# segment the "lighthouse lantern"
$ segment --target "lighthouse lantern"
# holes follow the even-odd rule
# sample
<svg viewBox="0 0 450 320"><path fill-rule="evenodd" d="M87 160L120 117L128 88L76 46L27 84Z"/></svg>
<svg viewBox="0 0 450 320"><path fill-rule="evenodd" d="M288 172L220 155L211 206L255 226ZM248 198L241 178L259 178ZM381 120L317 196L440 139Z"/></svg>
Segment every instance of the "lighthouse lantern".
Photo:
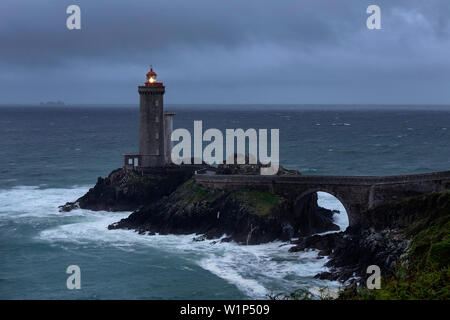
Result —
<svg viewBox="0 0 450 320"><path fill-rule="evenodd" d="M146 75L146 80L145 85L148 86L162 86L162 83L158 82L157 81L157 74L154 72L152 66L150 70Z"/></svg>

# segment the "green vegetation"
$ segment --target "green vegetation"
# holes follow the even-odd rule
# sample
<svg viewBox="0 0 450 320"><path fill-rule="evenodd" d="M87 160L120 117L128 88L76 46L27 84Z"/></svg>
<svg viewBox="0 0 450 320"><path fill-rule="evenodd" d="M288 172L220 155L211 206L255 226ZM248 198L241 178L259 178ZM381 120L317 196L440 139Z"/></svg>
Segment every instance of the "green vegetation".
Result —
<svg viewBox="0 0 450 320"><path fill-rule="evenodd" d="M229 192L218 189L206 189L196 184L194 179L191 178L181 186L180 190L183 204L187 205L195 203L204 202L210 203L216 200L220 197L226 195L233 197L240 203L248 206L254 209L255 213L262 216L270 214L273 209L284 203L285 199L277 195L268 192L256 190L240 190Z"/></svg>
<svg viewBox="0 0 450 320"><path fill-rule="evenodd" d="M356 293L353 289L340 290L338 300L446 300L450 299L450 191L445 191L407 198L386 204L370 210L364 218L363 224L376 225L378 229L389 228L397 228L411 240L410 248L393 275L382 279L380 290L369 290L361 286ZM290 294L279 294L268 297L272 299L286 299L303 300L331 298L330 296L315 296L304 290L298 290Z"/></svg>
<svg viewBox="0 0 450 320"><path fill-rule="evenodd" d="M254 208L257 214L262 216L270 214L272 210L282 204L286 200L282 197L269 192L256 190L240 190L238 191L234 191L233 194L236 199Z"/></svg>
<svg viewBox="0 0 450 320"><path fill-rule="evenodd" d="M394 276L382 281L382 288L378 290L369 290L360 288L357 294L349 294L345 291L340 294L340 299L375 300L446 300L450 299L450 271L448 267L440 269L432 269L418 270L414 268L409 270L404 267L400 267L397 271Z"/></svg>
<svg viewBox="0 0 450 320"><path fill-rule="evenodd" d="M195 184L193 177L186 182L182 186L182 190L186 205L187 204L204 201L211 202L216 199L221 194L219 190L211 189L206 189L199 186Z"/></svg>
<svg viewBox="0 0 450 320"><path fill-rule="evenodd" d="M383 279L381 289L377 290L360 289L356 295L345 291L341 293L340 299L438 299L450 299L450 195L450 190L402 200L395 203L396 208L399 204L406 215L414 217L415 222L403 217L405 223L409 221L409 225L402 225L402 229L407 236L412 239L409 251L401 266L399 266L393 276Z"/></svg>

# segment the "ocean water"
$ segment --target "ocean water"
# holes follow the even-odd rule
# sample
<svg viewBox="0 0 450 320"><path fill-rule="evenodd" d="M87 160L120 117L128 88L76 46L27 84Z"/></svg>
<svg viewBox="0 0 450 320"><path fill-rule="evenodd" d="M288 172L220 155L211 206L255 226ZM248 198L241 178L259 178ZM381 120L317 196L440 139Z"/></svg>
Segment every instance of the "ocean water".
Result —
<svg viewBox="0 0 450 320"><path fill-rule="evenodd" d="M124 230L107 230L105 226L127 216L128 212L116 213L75 210L69 213L59 213L57 207L82 195L94 185L98 176L104 176L122 164L121 154L137 152L138 106L78 106L68 107L4 106L0 109L0 299L220 299L267 298L267 294L290 291L301 288L313 290L320 287L338 288L338 283L313 279L314 274L327 269L323 266L327 259L317 259L317 252L288 253L290 245L278 242L252 246L240 246L233 243L193 242L191 236L146 236ZM192 129L194 120L203 120L203 128L268 128L280 128L280 158L283 166L299 170L305 174L380 175L450 170L450 107L388 107L378 108L334 106L297 107L293 106L212 106L201 108L177 105L165 107L176 112L174 126ZM326 193L319 193L320 205L341 211L333 217L343 230L348 224L345 211L337 199ZM81 270L81 290L68 290L66 286L66 267L77 264Z"/></svg>

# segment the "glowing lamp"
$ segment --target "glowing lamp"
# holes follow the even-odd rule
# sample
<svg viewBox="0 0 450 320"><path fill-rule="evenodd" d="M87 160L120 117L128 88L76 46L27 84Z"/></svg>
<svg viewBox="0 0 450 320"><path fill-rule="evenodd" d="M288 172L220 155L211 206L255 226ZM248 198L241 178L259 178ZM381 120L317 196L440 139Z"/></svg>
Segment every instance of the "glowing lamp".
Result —
<svg viewBox="0 0 450 320"><path fill-rule="evenodd" d="M152 66L150 70L146 75L146 80L145 85L148 86L155 86L162 85L162 83L157 82L157 74L154 72Z"/></svg>

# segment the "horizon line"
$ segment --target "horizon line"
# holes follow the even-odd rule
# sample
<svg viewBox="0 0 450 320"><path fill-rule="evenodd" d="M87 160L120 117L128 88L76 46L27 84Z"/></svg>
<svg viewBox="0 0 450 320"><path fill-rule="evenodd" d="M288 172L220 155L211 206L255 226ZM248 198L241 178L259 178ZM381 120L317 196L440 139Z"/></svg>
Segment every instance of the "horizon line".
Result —
<svg viewBox="0 0 450 320"><path fill-rule="evenodd" d="M165 103L165 105L180 106L240 106L244 105L251 106L300 106L298 107L305 106L368 106L366 107L375 106L450 106L450 103L401 103ZM0 107L9 106L29 106L50 107L91 106L139 106L139 103L74 103L52 104L28 103L0 103Z"/></svg>

